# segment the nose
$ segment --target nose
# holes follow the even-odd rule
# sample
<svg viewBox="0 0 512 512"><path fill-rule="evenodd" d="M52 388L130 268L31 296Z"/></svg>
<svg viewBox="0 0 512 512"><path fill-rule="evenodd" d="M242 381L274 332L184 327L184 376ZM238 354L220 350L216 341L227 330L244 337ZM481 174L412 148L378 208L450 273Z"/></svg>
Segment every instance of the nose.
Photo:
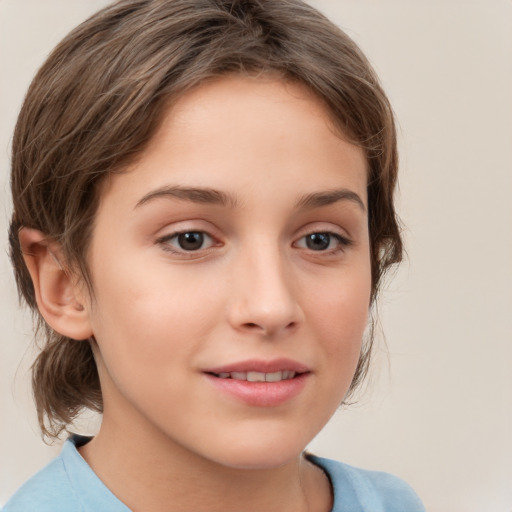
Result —
<svg viewBox="0 0 512 512"><path fill-rule="evenodd" d="M240 332L249 333L271 338L284 336L296 330L304 320L304 314L300 304L297 284L290 266L277 247L272 249L260 248L240 256L233 268L228 313L229 321L233 328Z"/></svg>

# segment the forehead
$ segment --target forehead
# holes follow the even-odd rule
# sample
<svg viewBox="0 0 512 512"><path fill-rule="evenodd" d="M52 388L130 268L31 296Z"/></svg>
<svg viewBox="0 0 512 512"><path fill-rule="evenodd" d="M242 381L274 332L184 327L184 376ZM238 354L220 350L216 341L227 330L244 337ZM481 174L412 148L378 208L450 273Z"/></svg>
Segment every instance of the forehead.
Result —
<svg viewBox="0 0 512 512"><path fill-rule="evenodd" d="M252 77L228 76L200 84L179 97L168 109L159 128L137 160L122 173L111 178L110 185L121 179L127 183L139 179L139 187L148 188L166 185L168 181L194 186L198 184L223 189L239 186L254 187L255 177L266 189L279 179L288 179L294 186L299 178L304 188L338 188L340 177L366 201L366 160L362 150L349 142L334 127L331 114L323 102L304 85L269 77ZM126 186L124 192L135 192L135 188Z"/></svg>
<svg viewBox="0 0 512 512"><path fill-rule="evenodd" d="M184 136L193 135L194 141L204 135L210 140L213 131L219 131L226 136L230 134L239 135L238 129L244 125L252 130L252 139L247 138L247 143L252 147L256 147L259 141L258 134L265 135L269 129L280 130L281 137L275 142L281 144L286 141L286 134L290 133L295 139L299 136L310 137L313 131L321 132L332 137L348 140L334 122L334 115L328 108L326 102L315 94L304 84L271 75L244 76L235 74L215 78L196 86L179 97L169 109L160 128L150 142L149 147L159 144L169 135L169 131L178 131ZM294 129L293 135L289 130L292 125Z"/></svg>

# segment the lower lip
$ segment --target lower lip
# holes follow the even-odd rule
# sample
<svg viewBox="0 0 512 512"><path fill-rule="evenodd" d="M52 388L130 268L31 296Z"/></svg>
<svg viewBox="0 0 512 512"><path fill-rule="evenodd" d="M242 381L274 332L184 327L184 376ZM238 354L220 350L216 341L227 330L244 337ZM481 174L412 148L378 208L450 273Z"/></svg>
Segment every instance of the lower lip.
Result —
<svg viewBox="0 0 512 512"><path fill-rule="evenodd" d="M285 404L298 395L303 389L310 374L304 373L292 379L283 380L278 382L252 382L227 378L222 378L216 377L210 374L204 374L209 382L221 391L248 405L260 407L273 407Z"/></svg>

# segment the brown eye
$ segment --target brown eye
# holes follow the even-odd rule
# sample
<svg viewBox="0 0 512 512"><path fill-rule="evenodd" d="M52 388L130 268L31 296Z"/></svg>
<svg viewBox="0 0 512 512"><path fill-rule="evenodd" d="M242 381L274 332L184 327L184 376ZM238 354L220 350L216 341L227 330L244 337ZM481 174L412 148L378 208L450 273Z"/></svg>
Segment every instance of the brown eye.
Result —
<svg viewBox="0 0 512 512"><path fill-rule="evenodd" d="M316 251L321 251L326 250L329 246L331 242L331 235L328 233L313 233L305 237L306 248Z"/></svg>
<svg viewBox="0 0 512 512"><path fill-rule="evenodd" d="M192 252L207 249L214 245L214 241L210 235L202 231L188 231L184 232L180 232L165 236L158 240L158 243L161 244L164 249L175 252Z"/></svg>
<svg viewBox="0 0 512 512"><path fill-rule="evenodd" d="M186 251L193 251L201 249L204 243L205 238L204 233L200 232L188 232L184 233L177 234L176 241L180 248Z"/></svg>
<svg viewBox="0 0 512 512"><path fill-rule="evenodd" d="M352 244L352 241L344 237L337 233L331 232L314 232L306 235L299 239L294 245L299 248L317 252L330 252L344 249Z"/></svg>

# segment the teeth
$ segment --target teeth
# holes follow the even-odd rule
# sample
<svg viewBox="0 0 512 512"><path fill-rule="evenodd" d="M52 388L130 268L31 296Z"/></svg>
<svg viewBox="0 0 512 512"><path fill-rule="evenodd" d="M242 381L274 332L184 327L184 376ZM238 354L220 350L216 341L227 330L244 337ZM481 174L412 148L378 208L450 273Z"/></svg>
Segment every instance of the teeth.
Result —
<svg viewBox="0 0 512 512"><path fill-rule="evenodd" d="M296 376L296 372L290 371L284 370L286 371L279 371L270 373L258 372L254 371L244 372L222 372L217 375L217 377L224 379L230 378L236 380L246 381L253 382L278 382L282 380L287 380L292 379Z"/></svg>
<svg viewBox="0 0 512 512"><path fill-rule="evenodd" d="M247 372L247 380L251 382L265 382L265 373L252 371L251 372Z"/></svg>
<svg viewBox="0 0 512 512"><path fill-rule="evenodd" d="M279 372L269 373L265 374L265 381L270 382L277 382L283 380L284 376L282 375L287 372L277 371Z"/></svg>

